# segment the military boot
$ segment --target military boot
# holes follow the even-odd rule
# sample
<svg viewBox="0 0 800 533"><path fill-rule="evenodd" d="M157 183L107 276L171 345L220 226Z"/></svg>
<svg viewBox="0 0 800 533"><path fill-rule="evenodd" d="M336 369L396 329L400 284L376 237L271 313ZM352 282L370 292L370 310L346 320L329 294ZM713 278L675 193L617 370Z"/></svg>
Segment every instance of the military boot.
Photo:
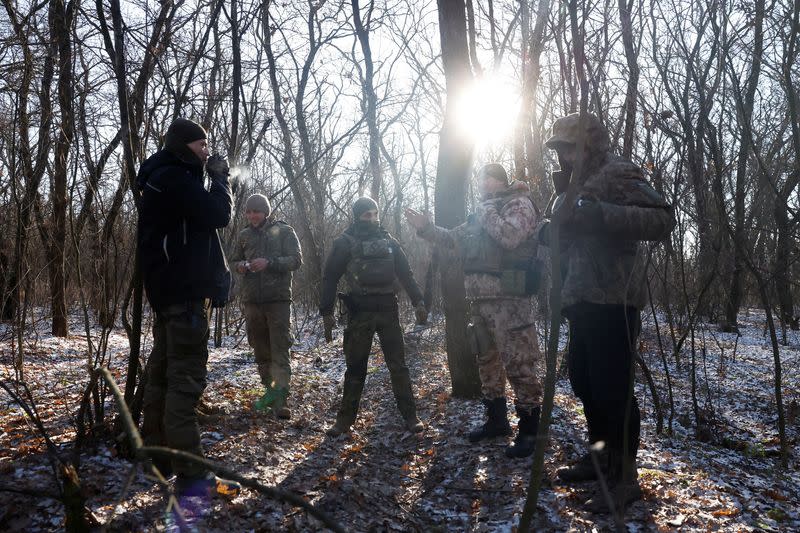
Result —
<svg viewBox="0 0 800 533"><path fill-rule="evenodd" d="M608 457L608 487L614 508L618 512L623 512L628 505L642 498L642 491L639 485L635 456L624 456L621 452L610 450ZM612 510L602 491L598 490L585 504L587 510L596 513L610 513Z"/></svg>
<svg viewBox="0 0 800 533"><path fill-rule="evenodd" d="M577 462L570 466L562 468L557 471L557 476L563 481L569 483L591 481L598 479L597 471L592 460L591 451L580 458ZM601 473L606 477L608 472L608 452L604 449L596 453Z"/></svg>
<svg viewBox="0 0 800 533"><path fill-rule="evenodd" d="M241 486L238 482L218 477L210 472L204 476L199 478L195 478L178 475L175 480L175 490L176 494L179 498L186 497L194 497L211 498L219 496L231 499L239 495L241 491Z"/></svg>
<svg viewBox="0 0 800 533"><path fill-rule="evenodd" d="M540 413L540 407L528 408L523 408L517 405L516 410L519 417L518 432L513 443L508 446L505 451L505 455L510 458L522 458L530 456L534 452L538 429Z"/></svg>
<svg viewBox="0 0 800 533"><path fill-rule="evenodd" d="M337 416L336 422L330 427L326 430L326 434L331 437L338 437L344 433L349 432L353 422Z"/></svg>
<svg viewBox="0 0 800 533"><path fill-rule="evenodd" d="M272 413L278 418L286 420L291 419L291 412L288 406L288 388L278 388L276 391L276 397L272 405Z"/></svg>
<svg viewBox="0 0 800 533"><path fill-rule="evenodd" d="M405 423L407 429L412 433L421 433L424 429L424 425L416 415L406 418Z"/></svg>
<svg viewBox="0 0 800 533"><path fill-rule="evenodd" d="M468 435L468 440L473 443L477 442L484 439L493 438L499 436L507 436L511 434L511 428L507 416L506 397L500 397L492 399L483 399L482 402L486 408L487 416L486 422L480 427L472 431Z"/></svg>

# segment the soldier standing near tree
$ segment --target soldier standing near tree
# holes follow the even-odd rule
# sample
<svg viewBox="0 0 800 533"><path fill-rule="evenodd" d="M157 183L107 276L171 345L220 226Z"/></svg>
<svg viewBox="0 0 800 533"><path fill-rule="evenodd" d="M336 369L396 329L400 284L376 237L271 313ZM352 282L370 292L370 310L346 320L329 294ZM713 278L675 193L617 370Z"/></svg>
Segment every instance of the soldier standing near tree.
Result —
<svg viewBox="0 0 800 533"><path fill-rule="evenodd" d="M326 431L329 436L338 436L348 431L355 421L367 372L368 359L374 337L377 332L390 374L394 395L407 429L415 434L424 430L423 425L417 416L411 381L405 361L403 332L400 324L396 289L399 280L414 305L418 324L425 324L428 313L421 293L402 247L379 223L378 206L372 198L361 197L352 205L353 223L335 242L324 266L320 311L324 324L326 341L331 341L335 319L333 315L338 281L344 275L348 292L341 296L347 308L348 318L344 334L344 349L346 368L341 405L334 424Z"/></svg>
<svg viewBox="0 0 800 533"><path fill-rule="evenodd" d="M291 330L292 272L302 265L301 247L295 232L291 226L273 216L268 198L260 194L253 194L246 201L245 214L248 224L238 235L231 261L242 278L241 283L241 297L244 305L248 342L253 349L259 375L265 390L264 395L256 403L256 409L266 410L270 408L277 417L288 420L291 416L288 401L291 374L290 349L293 341Z"/></svg>
<svg viewBox="0 0 800 533"><path fill-rule="evenodd" d="M568 370L573 391L582 401L588 428L589 443L605 442L605 447L600 459L616 504L622 507L641 497L636 465L640 431L640 411L633 390L636 342L640 329L640 311L647 302L646 275L647 256L638 241L658 241L668 237L675 224L671 206L645 180L640 168L628 160L611 154L608 131L596 116L588 115L582 128L579 114L575 113L556 120L546 145L556 151L561 169L552 175L556 193L548 211L571 208L560 227L562 256L565 272L562 290L562 313L569 320ZM573 466L559 470L558 477L569 482L597 479L590 455L586 454ZM577 158L582 156L584 173L577 177L575 203L566 207L563 202ZM599 491L587 503L588 509L599 512L608 511L606 500ZM540 242L550 244L550 223L546 220L539 229ZM584 154L576 153L580 137L586 141Z"/></svg>
<svg viewBox="0 0 800 533"><path fill-rule="evenodd" d="M467 222L451 230L435 226L427 215L407 208L405 214L409 224L417 230L418 235L445 250L457 254L464 261L465 287L470 303L471 322L469 328L470 342L477 357L483 400L487 415L486 423L468 434L470 442L512 434L507 414L506 391L506 377L516 394L515 405L519 418L518 433L513 444L507 447L505 452L508 457L527 457L534 451L543 389L535 371L541 359L533 313L532 295L537 291L538 277L534 232L537 220L528 185L521 182L509 182L505 168L493 162L477 172L482 201L476 213L470 215Z"/></svg>

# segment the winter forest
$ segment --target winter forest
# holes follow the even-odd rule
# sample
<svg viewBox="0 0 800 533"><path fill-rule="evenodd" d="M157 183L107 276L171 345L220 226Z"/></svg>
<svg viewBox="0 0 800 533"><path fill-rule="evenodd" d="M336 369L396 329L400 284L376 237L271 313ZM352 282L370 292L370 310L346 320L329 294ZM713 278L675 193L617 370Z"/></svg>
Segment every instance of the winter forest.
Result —
<svg viewBox="0 0 800 533"><path fill-rule="evenodd" d="M800 95L800 0L162 0L2 0L0 29L0 530L15 531L787 531L800 529L800 303ZM569 327L559 305L559 248L538 247L543 280L532 300L541 360L535 370L545 390L534 454L519 460L503 454L510 437L471 443L466 435L483 421L480 373L468 341L463 265L420 238L403 213L406 208L428 213L437 226L454 229L481 205L476 171L494 161L530 189L537 220L545 219L560 161L545 144L557 119L571 113L596 115L609 132L611 151L632 161L673 210L676 226L667 239L644 242L647 297L636 347L634 393L641 409L641 442L637 458L641 500L609 513L592 513L583 505L603 481L565 485L555 472L588 451L583 405L571 389L566 358ZM146 295L137 254L137 226L143 197L136 176L144 160L161 149L168 126L182 116L205 127L210 151L228 157L233 205L230 223L217 232L229 262L239 233L248 226L244 203L254 192L267 196L275 216L296 230L303 261L292 280L290 420L255 408L263 392L245 325L241 275L231 263L233 289L229 302L211 313L207 385L196 410L207 469L243 485L235 497L190 503L176 497L172 480L151 470L152 451L139 437L155 317ZM362 195L377 200L380 223L403 247L430 314L427 325L414 325L414 305L401 290L398 299L406 358L423 432L409 432L397 411L381 342L373 341L360 409L351 432L334 439L325 433L337 416L345 367L341 307L331 342L325 342L320 307L323 271L334 241L352 222L351 204ZM509 400L511 427L522 427Z"/></svg>

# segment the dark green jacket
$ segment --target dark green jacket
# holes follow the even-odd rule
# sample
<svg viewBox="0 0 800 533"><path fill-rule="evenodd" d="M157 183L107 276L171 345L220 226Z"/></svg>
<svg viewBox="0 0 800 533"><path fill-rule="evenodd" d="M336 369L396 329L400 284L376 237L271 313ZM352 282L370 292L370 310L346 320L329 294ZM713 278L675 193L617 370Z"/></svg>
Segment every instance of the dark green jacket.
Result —
<svg viewBox="0 0 800 533"><path fill-rule="evenodd" d="M255 228L249 225L240 231L231 260L235 268L240 262L252 260L261 257L268 259L269 263L265 270L256 273L248 272L241 276L240 294L244 303L263 303L279 301L292 301L292 271L296 270L302 265L302 256L300 244L293 228L284 222L267 219L262 226Z"/></svg>

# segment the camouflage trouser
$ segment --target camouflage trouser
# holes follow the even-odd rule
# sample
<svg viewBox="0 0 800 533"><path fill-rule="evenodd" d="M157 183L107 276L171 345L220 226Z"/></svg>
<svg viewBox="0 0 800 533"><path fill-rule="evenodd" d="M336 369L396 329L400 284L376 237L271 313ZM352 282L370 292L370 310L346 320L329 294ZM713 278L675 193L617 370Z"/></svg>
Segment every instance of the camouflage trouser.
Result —
<svg viewBox="0 0 800 533"><path fill-rule="evenodd" d="M336 419L352 424L355 420L367 372L368 360L374 335L378 334L385 360L390 373L392 387L398 408L403 418L408 419L416 416L416 408L408 369L405 362L403 335L395 302L390 310L358 310L350 317L344 333L344 351L347 365L344 381L342 403Z"/></svg>
<svg viewBox="0 0 800 533"><path fill-rule="evenodd" d="M266 387L289 388L291 374L290 357L290 348L292 344L290 302L272 302L270 303L248 303L244 305L248 342L253 349L261 383Z"/></svg>
<svg viewBox="0 0 800 533"><path fill-rule="evenodd" d="M206 385L208 350L207 345L209 336L208 305L206 301L196 301L191 303L169 306L156 314L153 332L154 345L146 366L147 380L143 402L143 415L142 436L146 445L163 445L202 456L199 427L195 409ZM179 461L172 461L173 472L182 476L194 478L204 475L206 470L202 467Z"/></svg>
<svg viewBox="0 0 800 533"><path fill-rule="evenodd" d="M538 378L536 370L542 359L538 344L537 333L533 315L533 305L530 299L520 298L502 298L504 299L478 300L471 302L471 314L482 318L487 327L491 339L490 347L477 355L478 368L481 380L483 397L490 399L505 396L506 376L515 393L517 405L521 408L540 406L542 397L542 386Z"/></svg>

